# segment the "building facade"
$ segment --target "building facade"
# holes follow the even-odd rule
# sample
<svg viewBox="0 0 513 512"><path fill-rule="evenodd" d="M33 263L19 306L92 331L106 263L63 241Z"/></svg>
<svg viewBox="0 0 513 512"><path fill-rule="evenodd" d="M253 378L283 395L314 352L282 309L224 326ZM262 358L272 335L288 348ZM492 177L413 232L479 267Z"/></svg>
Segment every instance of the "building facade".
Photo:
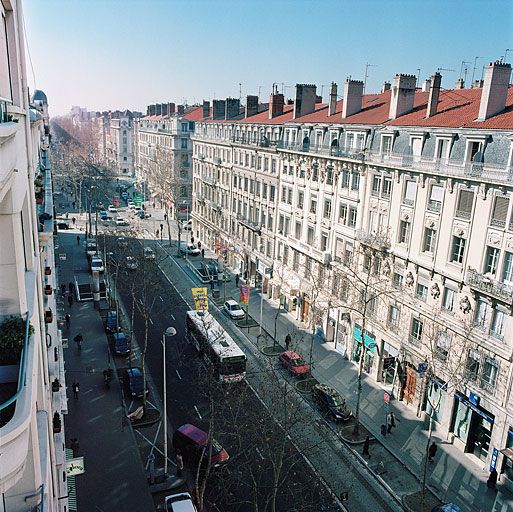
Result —
<svg viewBox="0 0 513 512"><path fill-rule="evenodd" d="M69 511L63 418L67 408L61 337L57 328L55 290L53 198L49 145L48 104L43 91L36 91L29 105L21 1L0 2L0 231L2 235L0 266L0 469L0 488L3 509L17 511L40 509L55 511ZM22 346L18 349L7 343L14 335Z"/></svg>
<svg viewBox="0 0 513 512"><path fill-rule="evenodd" d="M484 82L466 90L460 80L454 90L442 90L438 72L417 89L415 76L398 75L377 94L363 94L363 83L350 79L344 84L343 101L338 100L336 84L332 84L328 103L320 103L314 85L297 85L295 100L286 104L283 96L274 91L265 107L248 96L245 116L214 109L197 124L193 150L193 229L199 240L219 251L249 282L263 281L263 291L268 299L279 301L288 312L342 352L408 404L433 416L438 430L480 464L497 456L511 480L513 436L512 357L513 349L513 210L511 198L513 191L513 89L510 85L511 67L498 61L487 66Z"/></svg>
<svg viewBox="0 0 513 512"><path fill-rule="evenodd" d="M190 211L192 172L191 174L192 146L191 136L195 130L195 120L202 118L202 108L180 105L176 107L174 103L148 105L147 115L137 120L135 134L137 152L136 163L136 175L138 184L142 189L151 191L152 198L165 202L171 210L173 217L184 218Z"/></svg>

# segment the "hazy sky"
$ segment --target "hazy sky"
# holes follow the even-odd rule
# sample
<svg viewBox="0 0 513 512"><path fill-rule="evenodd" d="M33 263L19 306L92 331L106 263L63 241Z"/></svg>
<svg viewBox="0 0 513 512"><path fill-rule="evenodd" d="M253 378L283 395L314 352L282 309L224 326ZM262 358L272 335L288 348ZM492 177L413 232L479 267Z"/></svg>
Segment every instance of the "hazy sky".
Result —
<svg viewBox="0 0 513 512"><path fill-rule="evenodd" d="M442 71L444 87L451 88L459 76L463 60L468 61L467 84L471 78L474 59L478 55L476 78L481 76L482 67L486 62L500 58L508 47L507 62L513 61L513 1L507 0L158 0L23 0L25 21L36 86L47 93L52 115L68 112L72 105L84 106L91 110L124 109L145 110L147 104L158 101L195 102L214 97L236 96L257 93L266 102L273 83L292 87L296 83L316 83L326 99L328 83L336 81L341 95L343 81L349 76L363 81L367 62L376 66L368 68L367 92L378 91L384 80L391 80L395 73L419 73L422 80L441 67L455 71ZM29 68L30 84L34 89L34 79ZM292 96L292 89L285 87L285 94Z"/></svg>

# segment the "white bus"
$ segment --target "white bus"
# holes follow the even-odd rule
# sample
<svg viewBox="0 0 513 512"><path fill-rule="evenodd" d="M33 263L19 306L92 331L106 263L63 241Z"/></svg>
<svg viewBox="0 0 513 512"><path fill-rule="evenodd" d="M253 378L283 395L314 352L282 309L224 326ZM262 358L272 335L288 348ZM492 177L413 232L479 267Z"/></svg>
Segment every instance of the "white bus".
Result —
<svg viewBox="0 0 513 512"><path fill-rule="evenodd" d="M221 382L234 382L242 380L245 376L246 372L246 356L234 341L224 330L210 313L202 311L193 310L186 313L186 334L187 340L195 346L198 351L203 354L208 361L214 368L216 376Z"/></svg>

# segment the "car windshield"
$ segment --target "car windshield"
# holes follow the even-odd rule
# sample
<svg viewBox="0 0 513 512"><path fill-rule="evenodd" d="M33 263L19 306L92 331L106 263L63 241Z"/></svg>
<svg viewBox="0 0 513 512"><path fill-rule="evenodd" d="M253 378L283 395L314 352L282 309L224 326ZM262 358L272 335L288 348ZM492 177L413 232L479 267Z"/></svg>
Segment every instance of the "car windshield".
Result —
<svg viewBox="0 0 513 512"><path fill-rule="evenodd" d="M232 375L241 373L246 370L246 356L235 356L228 359L224 359L221 365L221 373L224 375Z"/></svg>
<svg viewBox="0 0 513 512"><path fill-rule="evenodd" d="M292 359L291 362L292 366L304 366L305 364L305 362L300 358L296 359Z"/></svg>
<svg viewBox="0 0 513 512"><path fill-rule="evenodd" d="M236 311L241 309L241 307L237 304L233 304L229 306L232 311Z"/></svg>
<svg viewBox="0 0 513 512"><path fill-rule="evenodd" d="M344 402L341 396L337 394L326 394L327 403L331 406L336 407L341 407L344 403Z"/></svg>
<svg viewBox="0 0 513 512"><path fill-rule="evenodd" d="M216 455L221 452L223 448L222 446L217 440L213 439L212 444L212 455Z"/></svg>

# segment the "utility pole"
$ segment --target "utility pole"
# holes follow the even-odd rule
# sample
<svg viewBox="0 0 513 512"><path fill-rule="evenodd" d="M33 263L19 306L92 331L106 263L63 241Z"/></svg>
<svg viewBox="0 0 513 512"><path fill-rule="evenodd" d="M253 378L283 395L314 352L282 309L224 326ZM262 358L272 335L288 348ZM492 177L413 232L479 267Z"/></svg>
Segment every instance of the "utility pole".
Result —
<svg viewBox="0 0 513 512"><path fill-rule="evenodd" d="M371 64L367 62L365 68L364 84L363 89L363 93L365 93L366 89L368 75L368 71L369 67L377 67L377 65Z"/></svg>

